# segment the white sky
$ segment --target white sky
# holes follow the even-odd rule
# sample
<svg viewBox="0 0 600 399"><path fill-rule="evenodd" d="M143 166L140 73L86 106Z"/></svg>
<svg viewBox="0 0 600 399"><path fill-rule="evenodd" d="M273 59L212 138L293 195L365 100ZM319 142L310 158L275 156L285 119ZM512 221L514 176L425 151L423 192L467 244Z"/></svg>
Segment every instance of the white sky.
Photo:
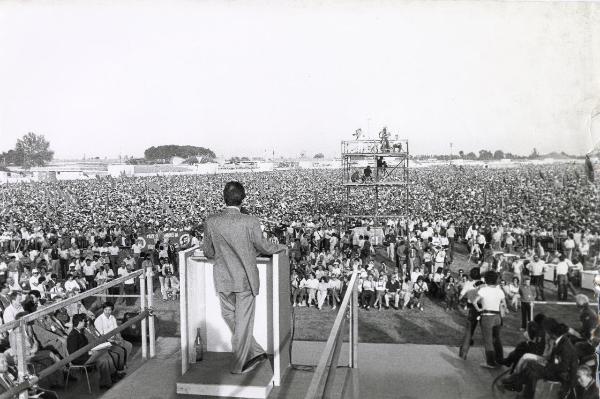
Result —
<svg viewBox="0 0 600 399"><path fill-rule="evenodd" d="M600 101L600 3L334 1L306 2L192 1L5 1L0 3L0 152L13 147L16 139L29 131L44 134L60 159L90 156L142 155L147 146L166 144L187 144L209 147L219 155L297 155L302 151L338 156L341 139L349 139L358 127L375 135L383 125L409 141L412 153L447 153L452 140L455 152L485 149L529 153L534 146L541 152L562 151L584 154L592 145L589 114Z"/></svg>

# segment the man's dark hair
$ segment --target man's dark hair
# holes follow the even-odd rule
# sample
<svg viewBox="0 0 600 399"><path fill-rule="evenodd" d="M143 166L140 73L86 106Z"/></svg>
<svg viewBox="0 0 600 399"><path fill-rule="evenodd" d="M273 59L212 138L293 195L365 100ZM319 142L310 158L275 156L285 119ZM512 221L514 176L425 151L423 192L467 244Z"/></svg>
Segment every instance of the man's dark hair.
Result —
<svg viewBox="0 0 600 399"><path fill-rule="evenodd" d="M29 294L32 296L34 296L38 298L39 299L41 299L41 294L39 290L31 290Z"/></svg>
<svg viewBox="0 0 600 399"><path fill-rule="evenodd" d="M480 268L476 267L474 267L470 270L469 275L472 280L479 280L481 277L480 272Z"/></svg>
<svg viewBox="0 0 600 399"><path fill-rule="evenodd" d="M11 302L16 299L17 299L18 296L22 294L21 293L20 291L14 291L9 294L9 298Z"/></svg>
<svg viewBox="0 0 600 399"><path fill-rule="evenodd" d="M85 321L87 317L83 314L74 314L72 318L72 323L74 329L81 321Z"/></svg>
<svg viewBox="0 0 600 399"><path fill-rule="evenodd" d="M223 192L224 200L227 206L241 206L242 202L245 197L245 190L242 184L236 181L231 181L226 184Z"/></svg>
<svg viewBox="0 0 600 399"><path fill-rule="evenodd" d="M105 309L105 308L109 307L114 310L114 304L112 302L108 301L104 303L103 302L102 308Z"/></svg>
<svg viewBox="0 0 600 399"><path fill-rule="evenodd" d="M492 270L485 272L484 277L485 283L489 285L493 285L497 283L498 277L498 273Z"/></svg>
<svg viewBox="0 0 600 399"><path fill-rule="evenodd" d="M546 318L543 322L542 324L545 331L550 335L557 337L561 335L562 329L560 324L556 319L552 318Z"/></svg>

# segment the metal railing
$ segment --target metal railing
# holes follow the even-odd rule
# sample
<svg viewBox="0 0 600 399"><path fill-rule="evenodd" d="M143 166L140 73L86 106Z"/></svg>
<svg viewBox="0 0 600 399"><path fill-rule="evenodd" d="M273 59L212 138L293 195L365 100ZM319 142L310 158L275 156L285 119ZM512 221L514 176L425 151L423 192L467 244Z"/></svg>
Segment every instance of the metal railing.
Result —
<svg viewBox="0 0 600 399"><path fill-rule="evenodd" d="M358 373L358 286L358 273L355 269L352 276L336 317L331 331L304 399L331 398L340 353L343 342L345 319L349 318L349 345L348 371L341 394L341 398L359 398ZM348 318L345 310L349 311Z"/></svg>
<svg viewBox="0 0 600 399"><path fill-rule="evenodd" d="M141 320L142 357L145 361L148 357L147 338L149 334L150 359L155 356L155 344L154 317L152 313L153 295L153 288L152 273L144 273L144 270L138 270L129 274L83 292L72 297L52 304L25 316L0 326L0 333L7 332L16 335L16 349L15 347L18 376L17 384L1 394L0 399L9 399L18 394L20 399L28 399L28 389L34 386L38 381L60 369L98 345L107 341L121 331ZM27 362L25 352L26 348L25 343L26 335L25 326L29 323L54 312L64 307L100 293L110 297L130 297L139 295L113 295L106 293L109 288L119 285L133 278L140 278L140 314L123 323L115 329L99 337L55 364L40 371L38 376L29 376L27 369ZM149 318L149 332L145 324Z"/></svg>

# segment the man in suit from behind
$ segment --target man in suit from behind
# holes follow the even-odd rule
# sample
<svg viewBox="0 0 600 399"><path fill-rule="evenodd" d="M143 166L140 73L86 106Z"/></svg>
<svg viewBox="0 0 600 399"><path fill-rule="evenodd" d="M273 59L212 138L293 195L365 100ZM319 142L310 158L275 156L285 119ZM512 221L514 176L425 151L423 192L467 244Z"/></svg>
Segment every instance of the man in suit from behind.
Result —
<svg viewBox="0 0 600 399"><path fill-rule="evenodd" d="M233 359L230 370L234 374L246 373L257 367L261 362L267 359L265 351L256 341L253 336L255 308L255 298L259 293L259 275L256 261L256 257L261 254L268 255L284 251L288 249L283 245L271 243L263 237L259 221L256 217L244 214L240 211L245 192L243 185L239 182L231 181L226 184L223 193L226 207L221 213L209 216L206 220L203 247L204 255L210 259L214 259L213 275L216 289L219 294L222 316L232 332L232 341Z"/></svg>

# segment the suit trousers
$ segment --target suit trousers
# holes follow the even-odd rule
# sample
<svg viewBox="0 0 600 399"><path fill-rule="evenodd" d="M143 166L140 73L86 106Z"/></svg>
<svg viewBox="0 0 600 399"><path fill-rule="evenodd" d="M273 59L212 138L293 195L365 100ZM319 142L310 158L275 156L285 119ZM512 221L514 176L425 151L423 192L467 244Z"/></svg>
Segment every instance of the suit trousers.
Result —
<svg viewBox="0 0 600 399"><path fill-rule="evenodd" d="M241 373L245 364L251 359L266 352L256 341L253 336L255 309L255 297L250 290L245 292L225 293L219 293L222 316L232 333L231 341L233 353L233 359L230 368L231 373L237 374Z"/></svg>

